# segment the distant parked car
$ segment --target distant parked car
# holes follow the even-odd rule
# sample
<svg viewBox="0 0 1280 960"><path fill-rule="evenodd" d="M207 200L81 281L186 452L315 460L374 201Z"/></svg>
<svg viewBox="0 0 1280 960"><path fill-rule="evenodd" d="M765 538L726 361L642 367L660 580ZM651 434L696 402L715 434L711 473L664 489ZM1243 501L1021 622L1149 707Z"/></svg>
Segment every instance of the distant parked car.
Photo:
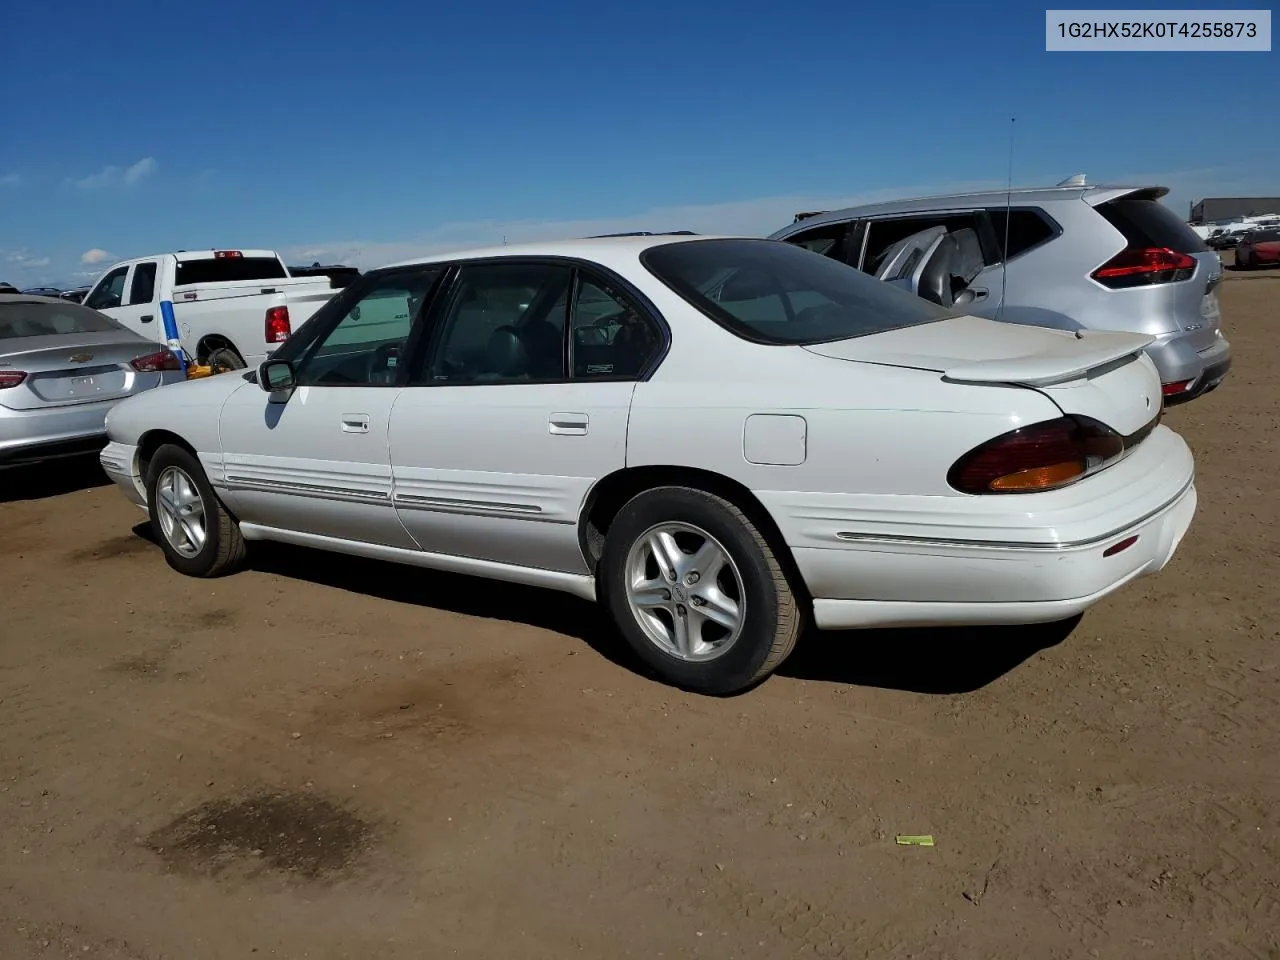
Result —
<svg viewBox="0 0 1280 960"><path fill-rule="evenodd" d="M15 294L20 292L16 287L6 282L0 281L0 294Z"/></svg>
<svg viewBox="0 0 1280 960"><path fill-rule="evenodd" d="M1248 231L1242 229L1223 231L1223 232L1213 235L1205 242L1211 249L1220 251L1234 248L1240 241Z"/></svg>
<svg viewBox="0 0 1280 960"><path fill-rule="evenodd" d="M47 459L99 451L106 442L105 419L108 411L120 400L184 378L177 359L169 350L131 332L99 312L58 299L19 294L0 294L0 469Z"/></svg>
<svg viewBox="0 0 1280 960"><path fill-rule="evenodd" d="M348 285L361 275L359 268L341 265L322 265L317 262L309 266L288 266L288 272L292 277L302 277L327 276L330 280L331 288L340 289Z"/></svg>
<svg viewBox="0 0 1280 960"><path fill-rule="evenodd" d="M372 271L345 289L256 371L200 379L126 402L111 413L102 464L128 498L147 509L168 564L190 577L228 574L245 560L246 541L272 540L559 590L602 603L639 656L670 683L720 693L743 689L778 668L811 612L819 628L1018 623L1066 619L1169 561L1196 511L1193 458L1182 438L1161 423L1160 381L1141 334L1091 331L1082 334L992 322L929 303L800 247L759 239L654 235L508 246L435 257Z"/></svg>
<svg viewBox="0 0 1280 960"><path fill-rule="evenodd" d="M1245 235L1235 249L1235 261L1237 266L1245 269L1263 266L1280 264L1280 229L1262 229L1252 231Z"/></svg>
<svg viewBox="0 0 1280 960"><path fill-rule="evenodd" d="M81 303L92 288L86 286L64 291L59 294L59 298L74 303Z"/></svg>
<svg viewBox="0 0 1280 960"><path fill-rule="evenodd" d="M940 304L1001 321L1074 330L1130 331L1155 337L1146 351L1160 372L1166 404L1188 401L1219 386L1231 367L1231 349L1220 328L1219 297L1222 263L1185 222L1159 201L1168 191L1165 187L1101 186L1069 181L1054 187L908 199L806 216L771 236L821 253L898 284ZM944 271L931 261L935 254L947 256L952 264Z"/></svg>
<svg viewBox="0 0 1280 960"><path fill-rule="evenodd" d="M20 292L25 295L56 298L60 297L62 292L59 288L51 287L36 287L24 289Z"/></svg>

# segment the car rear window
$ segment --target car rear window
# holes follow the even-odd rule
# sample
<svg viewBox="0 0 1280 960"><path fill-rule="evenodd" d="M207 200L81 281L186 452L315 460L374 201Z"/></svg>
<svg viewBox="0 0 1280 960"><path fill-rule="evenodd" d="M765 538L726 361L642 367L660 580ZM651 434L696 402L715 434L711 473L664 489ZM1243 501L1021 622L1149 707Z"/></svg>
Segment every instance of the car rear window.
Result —
<svg viewBox="0 0 1280 960"><path fill-rule="evenodd" d="M1129 245L1137 247L1161 247L1187 254L1206 252L1209 248L1194 230L1171 210L1156 199L1131 194L1099 205L1096 209L1114 227L1123 234Z"/></svg>
<svg viewBox="0 0 1280 960"><path fill-rule="evenodd" d="M224 283L240 281L270 280L287 278L288 274L284 266L277 258L265 257L227 257L223 258L206 258L178 261L175 284L179 286L200 283Z"/></svg>
<svg viewBox="0 0 1280 960"><path fill-rule="evenodd" d="M73 303L20 302L0 303L0 340L35 337L121 331L121 326L105 315Z"/></svg>
<svg viewBox="0 0 1280 960"><path fill-rule="evenodd" d="M666 244L648 249L641 258L645 267L696 308L736 335L756 342L774 344L811 344L858 337L939 320L955 315L930 302L876 280L857 269L787 242L767 240L718 239Z"/></svg>
<svg viewBox="0 0 1280 960"><path fill-rule="evenodd" d="M1265 242L1271 242L1280 240L1280 230L1259 230L1247 235L1247 240L1252 243Z"/></svg>

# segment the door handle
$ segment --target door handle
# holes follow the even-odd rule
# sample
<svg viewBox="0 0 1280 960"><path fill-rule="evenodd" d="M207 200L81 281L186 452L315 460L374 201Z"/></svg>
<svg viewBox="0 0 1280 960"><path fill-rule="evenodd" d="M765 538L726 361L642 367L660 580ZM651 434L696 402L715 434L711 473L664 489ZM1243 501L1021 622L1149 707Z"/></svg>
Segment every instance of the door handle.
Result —
<svg viewBox="0 0 1280 960"><path fill-rule="evenodd" d="M556 435L584 435L588 433L588 427L589 419L586 413L576 413L558 412L550 414L549 423L549 433Z"/></svg>
<svg viewBox="0 0 1280 960"><path fill-rule="evenodd" d="M368 433L370 421L368 415L360 414L343 414L341 420L341 427L343 432L354 433Z"/></svg>
<svg viewBox="0 0 1280 960"><path fill-rule="evenodd" d="M140 323L149 323L154 321L154 315L144 315L140 317Z"/></svg>

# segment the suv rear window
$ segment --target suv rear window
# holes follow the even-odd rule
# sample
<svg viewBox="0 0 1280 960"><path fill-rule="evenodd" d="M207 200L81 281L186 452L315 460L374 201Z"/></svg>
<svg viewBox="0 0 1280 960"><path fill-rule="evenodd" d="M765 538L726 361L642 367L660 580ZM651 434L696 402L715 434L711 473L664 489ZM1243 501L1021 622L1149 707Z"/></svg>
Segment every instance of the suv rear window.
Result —
<svg viewBox="0 0 1280 960"><path fill-rule="evenodd" d="M955 315L921 298L881 282L852 267L789 243L769 240L719 239L666 244L646 250L640 260L651 272L696 308L737 336L759 343L803 345L846 339L944 319Z"/></svg>
<svg viewBox="0 0 1280 960"><path fill-rule="evenodd" d="M1272 242L1280 240L1280 230L1272 229L1254 231L1246 235L1245 239L1250 243L1267 242Z"/></svg>
<svg viewBox="0 0 1280 960"><path fill-rule="evenodd" d="M1122 233L1131 247L1164 247L1180 253L1191 254L1210 250L1202 239L1170 209L1154 199L1137 194L1131 194L1102 204L1095 208L1115 228Z"/></svg>
<svg viewBox="0 0 1280 960"><path fill-rule="evenodd" d="M175 282L176 286L201 283L224 283L228 282L283 279L289 276L278 258L262 257L229 257L225 258L206 258L178 261Z"/></svg>

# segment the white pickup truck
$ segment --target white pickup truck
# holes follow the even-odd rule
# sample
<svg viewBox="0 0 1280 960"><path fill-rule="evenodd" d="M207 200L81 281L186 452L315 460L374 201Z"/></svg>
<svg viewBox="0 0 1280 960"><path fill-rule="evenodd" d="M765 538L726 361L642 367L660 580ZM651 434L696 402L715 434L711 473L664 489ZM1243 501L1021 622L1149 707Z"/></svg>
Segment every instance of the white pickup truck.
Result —
<svg viewBox="0 0 1280 960"><path fill-rule="evenodd" d="M158 342L172 344L175 332L186 361L213 367L215 372L258 365L337 292L328 276L292 277L274 250L200 250L154 255L117 263L103 273L83 300L84 305L100 311L131 329ZM166 330L166 315L172 316L174 330Z"/></svg>

